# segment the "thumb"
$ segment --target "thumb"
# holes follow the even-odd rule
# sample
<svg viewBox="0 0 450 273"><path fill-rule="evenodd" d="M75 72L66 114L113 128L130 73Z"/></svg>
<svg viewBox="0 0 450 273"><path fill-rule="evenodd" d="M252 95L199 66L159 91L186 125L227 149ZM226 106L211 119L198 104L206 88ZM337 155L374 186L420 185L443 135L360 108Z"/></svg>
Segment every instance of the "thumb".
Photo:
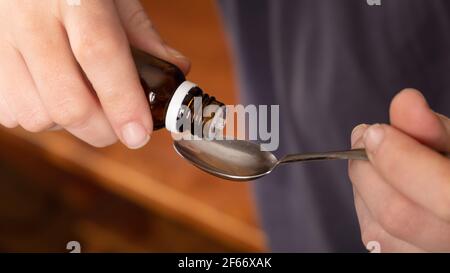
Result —
<svg viewBox="0 0 450 273"><path fill-rule="evenodd" d="M139 0L115 0L120 18L128 37L130 43L137 48L146 52L154 56L174 64L182 70L184 74L188 74L190 67L190 63L189 59L174 49L165 44L163 40L153 26L153 25Z"/></svg>
<svg viewBox="0 0 450 273"><path fill-rule="evenodd" d="M444 116L437 114L431 110L423 95L419 91L412 89L405 89L395 96L390 107L390 117L391 125L409 135L422 143L439 151L450 151L450 120Z"/></svg>

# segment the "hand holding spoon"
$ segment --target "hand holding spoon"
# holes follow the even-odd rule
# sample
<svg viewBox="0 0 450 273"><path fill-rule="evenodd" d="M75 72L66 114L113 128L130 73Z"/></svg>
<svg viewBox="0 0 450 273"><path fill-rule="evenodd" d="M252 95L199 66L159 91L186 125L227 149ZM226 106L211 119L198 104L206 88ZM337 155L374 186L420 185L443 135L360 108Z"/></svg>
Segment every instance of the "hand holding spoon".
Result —
<svg viewBox="0 0 450 273"><path fill-rule="evenodd" d="M248 141L240 140L180 140L174 142L174 148L181 156L189 161L197 167L211 174L225 179L239 181L247 181L256 179L264 176L270 173L280 164L296 162L324 160L342 159L363 160L368 160L366 153L364 149L359 149L344 151L318 153L298 154L288 155L279 160L270 152L260 150L260 145Z"/></svg>

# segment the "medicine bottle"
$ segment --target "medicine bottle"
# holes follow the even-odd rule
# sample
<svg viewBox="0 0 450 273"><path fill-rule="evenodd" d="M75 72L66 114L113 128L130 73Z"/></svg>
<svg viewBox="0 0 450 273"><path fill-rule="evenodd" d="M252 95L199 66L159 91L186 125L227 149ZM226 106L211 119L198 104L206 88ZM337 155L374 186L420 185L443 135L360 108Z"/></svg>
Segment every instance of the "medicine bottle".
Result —
<svg viewBox="0 0 450 273"><path fill-rule="evenodd" d="M223 109L224 104L218 101L213 97L205 93L195 84L186 80L182 71L174 65L132 47L132 54L138 71L140 76L141 83L149 101L154 126L154 130L165 128L172 132L179 132L187 130L179 125L184 123L181 119L188 120L192 134L195 128L201 128L201 132L210 132L219 129L224 126L225 113ZM203 110L209 107L209 112L206 116ZM193 108L200 106L201 111ZM193 102L200 102L201 106L197 103L197 105ZM205 125L210 127L205 129Z"/></svg>

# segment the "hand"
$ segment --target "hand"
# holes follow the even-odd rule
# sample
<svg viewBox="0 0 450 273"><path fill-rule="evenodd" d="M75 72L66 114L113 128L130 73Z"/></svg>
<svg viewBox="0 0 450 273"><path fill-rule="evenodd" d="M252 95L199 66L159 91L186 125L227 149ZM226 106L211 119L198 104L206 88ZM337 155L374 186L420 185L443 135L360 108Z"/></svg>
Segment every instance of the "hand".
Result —
<svg viewBox="0 0 450 273"><path fill-rule="evenodd" d="M50 129L63 128L89 144L99 147L110 145L119 139L130 148L138 148L146 144L152 131L152 122L150 110L139 80L138 76L130 51L130 44L153 55L178 65L186 73L189 68L189 61L179 53L167 46L156 32L138 0L82 0L80 6L72 5L70 0L0 0L0 15L2 19L0 26L0 123L5 126L11 128L19 125L32 133Z"/></svg>
<svg viewBox="0 0 450 273"><path fill-rule="evenodd" d="M352 147L357 148L366 148L370 162L358 161L350 161L349 166L349 175L353 185L356 208L364 244L366 245L371 241L379 241L382 252L417 252L450 251L450 160L435 151L450 152L450 123L449 119L430 110L424 98L417 90L405 90L398 94L392 101L390 112L391 125L359 125L352 134Z"/></svg>

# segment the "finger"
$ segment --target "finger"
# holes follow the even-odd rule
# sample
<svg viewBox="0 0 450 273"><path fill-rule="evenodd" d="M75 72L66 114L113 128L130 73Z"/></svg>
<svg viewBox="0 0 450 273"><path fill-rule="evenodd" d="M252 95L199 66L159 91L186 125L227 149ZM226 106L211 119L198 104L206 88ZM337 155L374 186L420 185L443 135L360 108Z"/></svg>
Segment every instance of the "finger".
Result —
<svg viewBox="0 0 450 273"><path fill-rule="evenodd" d="M81 6L75 8L66 6L63 10L63 20L67 30L70 44L75 56L91 83L110 122L116 133L124 144L133 149L142 147L149 141L153 126L149 106L140 82L131 54L128 41L117 14L113 1L84 1Z"/></svg>
<svg viewBox="0 0 450 273"><path fill-rule="evenodd" d="M59 125L56 125L48 129L48 131L60 131L65 129L63 127Z"/></svg>
<svg viewBox="0 0 450 273"><path fill-rule="evenodd" d="M446 132L447 132L447 136L450 136L450 118L447 117L441 114L437 113L435 113L439 118L445 128ZM447 151L450 151L448 148Z"/></svg>
<svg viewBox="0 0 450 273"><path fill-rule="evenodd" d="M450 151L450 121L445 117L441 115L438 115L431 110L424 97L419 91L412 89L406 89L396 95L391 104L390 111L390 116L391 124L402 131L428 146L440 151Z"/></svg>
<svg viewBox="0 0 450 273"><path fill-rule="evenodd" d="M0 80L3 90L3 96L11 111L18 123L26 130L33 132L39 132L52 127L55 125L46 110L39 96L33 81L22 57L18 51L10 45L3 43L0 47L0 49L3 55L0 61Z"/></svg>
<svg viewBox="0 0 450 273"><path fill-rule="evenodd" d="M384 181L368 161L351 161L349 164L349 175L353 185L374 219L384 230L394 237L423 249L434 250L438 249L445 250L449 250L450 238L450 234L445 230L450 230L450 224L439 219L425 209L421 207L409 200ZM363 146L362 137L355 143L354 147L359 148ZM365 132L359 132L360 135Z"/></svg>
<svg viewBox="0 0 450 273"><path fill-rule="evenodd" d="M440 154L421 144L412 138L404 134L396 129L386 125L374 125L367 129L364 135L364 143L370 160L375 169L385 180L397 190L410 199L422 206L430 210L443 219L450 221L450 160Z"/></svg>
<svg viewBox="0 0 450 273"><path fill-rule="evenodd" d="M8 128L13 128L18 126L18 122L17 122L10 109L3 97L1 83L0 84L0 124Z"/></svg>
<svg viewBox="0 0 450 273"><path fill-rule="evenodd" d="M363 243L367 247L374 243L378 244L379 249L378 250L385 253L399 252L406 253L414 253L423 252L425 251L413 245L399 239L393 236L383 229L372 217L369 210L366 206L363 200L359 195L358 191L354 189L354 196L355 206L361 230L361 235Z"/></svg>
<svg viewBox="0 0 450 273"><path fill-rule="evenodd" d="M16 43L22 54L36 86L40 97L52 120L57 124L63 127L75 136L96 147L103 147L116 142L117 138L109 123L90 90L72 54L64 31L58 22L43 22L47 27L37 27L31 33L19 34L16 38Z"/></svg>
<svg viewBox="0 0 450 273"><path fill-rule="evenodd" d="M367 129L368 127L369 129L369 125L365 124L360 124L354 128L351 134L351 145L353 149L357 149L364 148L364 145L362 141L362 138Z"/></svg>
<svg viewBox="0 0 450 273"><path fill-rule="evenodd" d="M190 63L189 59L179 52L165 44L165 43L157 32L143 7L142 6L139 0L115 0L120 18L130 42L134 46L152 55L176 65L186 74L189 72L190 67Z"/></svg>
<svg viewBox="0 0 450 273"><path fill-rule="evenodd" d="M402 241L426 250L435 250L446 251L450 250L450 234L446 233L450 228L449 224L434 216L426 210L415 204L397 192L379 177L369 163L365 162L354 162L349 171L349 175L354 186L369 211L373 219L379 226L393 237L397 238Z"/></svg>

